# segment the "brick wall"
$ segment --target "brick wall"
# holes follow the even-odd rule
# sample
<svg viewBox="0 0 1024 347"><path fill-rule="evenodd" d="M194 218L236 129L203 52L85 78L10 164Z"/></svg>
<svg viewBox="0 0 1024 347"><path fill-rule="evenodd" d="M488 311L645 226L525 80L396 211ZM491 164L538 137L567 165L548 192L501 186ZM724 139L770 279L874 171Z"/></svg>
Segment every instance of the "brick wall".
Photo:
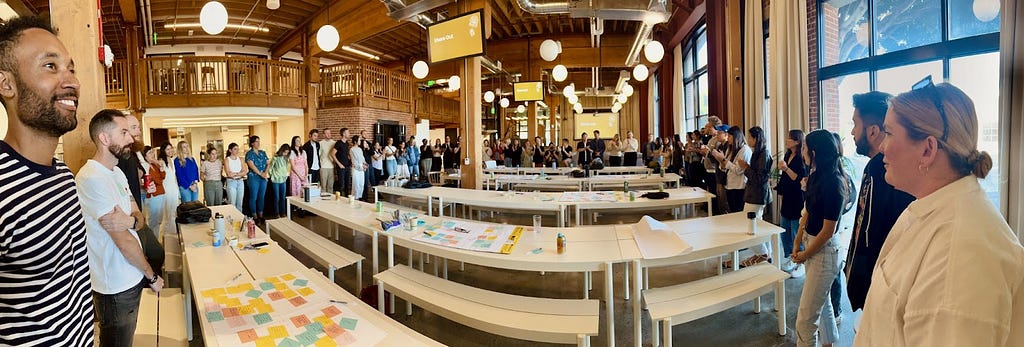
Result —
<svg viewBox="0 0 1024 347"><path fill-rule="evenodd" d="M362 107L344 107L342 108L318 109L317 112L316 127L320 129L327 128L331 129L336 137L340 135L339 130L342 127L348 127L351 135L357 135L360 130L366 130L369 137L374 136L375 124L380 120L395 121L406 127L406 133L411 134L415 131L414 118L412 114L394 111Z"/></svg>
<svg viewBox="0 0 1024 347"><path fill-rule="evenodd" d="M819 101L817 72L818 66L818 29L817 0L806 0L807 4L808 42L808 54L809 106L809 123L810 129L819 129Z"/></svg>

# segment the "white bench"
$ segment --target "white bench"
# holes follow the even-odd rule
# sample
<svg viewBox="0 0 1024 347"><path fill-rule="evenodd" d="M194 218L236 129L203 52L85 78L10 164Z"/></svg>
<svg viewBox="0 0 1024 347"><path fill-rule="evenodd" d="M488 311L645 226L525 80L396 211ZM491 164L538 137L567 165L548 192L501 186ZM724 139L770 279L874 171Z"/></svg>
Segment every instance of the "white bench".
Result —
<svg viewBox="0 0 1024 347"><path fill-rule="evenodd" d="M158 294L154 293L148 289L143 289L140 300L136 329L132 345L138 347L173 346L189 346L186 334L186 325L181 290L177 288L165 288Z"/></svg>
<svg viewBox="0 0 1024 347"><path fill-rule="evenodd" d="M721 275L667 287L643 290L643 300L651 318L653 346L658 346L658 321L662 324L665 346L671 347L672 325L689 322L734 307L747 301L754 300L756 313L760 312L760 296L772 291L781 282L790 276L771 264L761 264ZM786 315L784 303L780 305L780 301L785 301L777 295L776 300L776 308L778 312L779 335L785 335Z"/></svg>
<svg viewBox="0 0 1024 347"><path fill-rule="evenodd" d="M320 264L328 268L328 277L333 283L335 270L355 264L357 284L355 290L357 294L362 287L362 266L363 256L347 249L308 229L291 220L283 218L266 221L268 237L274 231L288 242L290 248L294 245Z"/></svg>
<svg viewBox="0 0 1024 347"><path fill-rule="evenodd" d="M480 330L504 336L531 341L570 344L575 343L581 346L589 345L589 337L599 334L599 301L583 299L558 299L527 297L489 291L460 284L427 274L402 265L397 265L374 276L378 281L378 308L384 312L384 292L385 288L393 294L427 310L461 324Z"/></svg>

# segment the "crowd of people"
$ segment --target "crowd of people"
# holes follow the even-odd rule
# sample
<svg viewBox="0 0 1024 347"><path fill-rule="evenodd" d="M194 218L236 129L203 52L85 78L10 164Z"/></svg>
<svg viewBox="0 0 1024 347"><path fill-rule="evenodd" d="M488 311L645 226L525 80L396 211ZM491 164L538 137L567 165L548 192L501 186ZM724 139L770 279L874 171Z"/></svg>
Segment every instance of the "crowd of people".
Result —
<svg viewBox="0 0 1024 347"><path fill-rule="evenodd" d="M776 164L767 152L764 129L729 127L714 117L700 133L687 134L687 141L650 138L643 152L630 132L625 140L606 143L595 130L592 141L584 133L574 149L566 138L560 146L506 139L490 147L491 158L512 166L572 162L589 163L606 155L610 164L637 165L642 151L644 161L670 167L722 198L717 213L745 211L759 215L770 201L769 172L777 166L785 240L785 268L806 267L796 327L797 346L830 345L837 342L835 296L845 290L837 279L847 277L846 293L855 309L863 308L863 319L853 343L857 346L949 345L1024 346L1024 248L977 182L992 170L992 157L978 149L978 121L973 101L956 86L925 81L897 97L875 92L854 96L853 134L858 153L870 157L858 194L841 160L843 154L838 135L824 130L788 132L786 155ZM414 177L445 167L458 167L460 141L415 145L412 138L397 145L390 139L383 144L341 128L336 141L328 129L312 131L304 145L298 137L268 156L256 135L249 138L247 152L230 143L224 156L208 147L201 165L191 155L189 143L143 148L138 120L117 110L103 109L91 117L87 128L96 153L75 176L55 154L61 136L77 128L79 84L71 56L49 25L34 17L18 17L0 26L0 101L8 113L8 134L0 144L0 310L0 345L33 346L94 346L97 335L99 346L132 346L142 290L162 291L164 284L157 255L159 231L173 226L174 205L197 200L201 182L207 204L221 203L226 189L227 202L263 219L267 187L283 196L314 182L342 194L364 195L364 185L407 173ZM852 206L857 206L848 255L842 255L840 219ZM759 245L742 266L770 260L767 245ZM280 214L280 199L267 205Z"/></svg>

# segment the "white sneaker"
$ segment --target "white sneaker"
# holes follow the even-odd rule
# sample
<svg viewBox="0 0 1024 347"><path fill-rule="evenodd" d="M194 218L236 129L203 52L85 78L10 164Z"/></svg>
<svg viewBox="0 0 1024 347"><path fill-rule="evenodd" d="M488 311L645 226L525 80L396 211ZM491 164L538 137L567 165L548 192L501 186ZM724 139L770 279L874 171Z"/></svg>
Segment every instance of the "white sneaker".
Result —
<svg viewBox="0 0 1024 347"><path fill-rule="evenodd" d="M794 278L800 278L804 277L805 273L805 269L803 264L797 264L796 268L792 271L789 272L793 279Z"/></svg>
<svg viewBox="0 0 1024 347"><path fill-rule="evenodd" d="M798 264L792 262L790 258L788 257L784 257L780 265L781 269L782 270L788 273L790 273L795 270Z"/></svg>

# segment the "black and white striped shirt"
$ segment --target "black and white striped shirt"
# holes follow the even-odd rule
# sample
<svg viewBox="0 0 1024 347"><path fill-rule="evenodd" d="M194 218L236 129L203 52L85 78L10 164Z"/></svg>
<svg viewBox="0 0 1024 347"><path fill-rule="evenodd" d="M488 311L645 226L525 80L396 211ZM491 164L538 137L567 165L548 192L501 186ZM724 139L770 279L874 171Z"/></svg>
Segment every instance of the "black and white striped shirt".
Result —
<svg viewBox="0 0 1024 347"><path fill-rule="evenodd" d="M62 161L54 160L52 167L39 165L28 160L13 150L7 143L0 141L0 346L92 346L94 337L93 320L93 307L86 246L86 231L72 173Z"/></svg>

